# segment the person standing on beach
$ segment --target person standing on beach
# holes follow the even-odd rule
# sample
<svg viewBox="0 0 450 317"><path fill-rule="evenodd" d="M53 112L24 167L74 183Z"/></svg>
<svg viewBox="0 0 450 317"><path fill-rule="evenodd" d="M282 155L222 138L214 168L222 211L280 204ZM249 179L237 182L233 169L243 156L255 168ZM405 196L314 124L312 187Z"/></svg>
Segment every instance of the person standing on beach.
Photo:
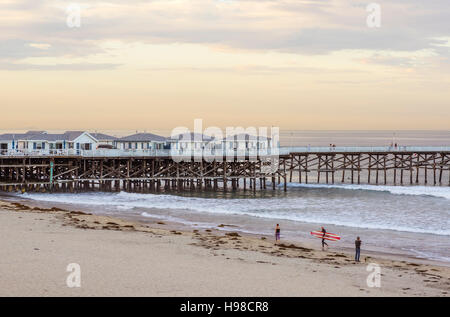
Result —
<svg viewBox="0 0 450 317"><path fill-rule="evenodd" d="M275 244L277 244L277 241L281 240L280 239L280 228L279 224L276 225L275 234Z"/></svg>
<svg viewBox="0 0 450 317"><path fill-rule="evenodd" d="M360 252L361 242L363 241L361 241L359 236L358 236L355 241L355 260L356 262L360 262Z"/></svg>
<svg viewBox="0 0 450 317"><path fill-rule="evenodd" d="M322 239L322 250L324 250L325 244L328 248L328 244L325 241L325 239L326 231L324 227L321 227L321 230L323 234Z"/></svg>

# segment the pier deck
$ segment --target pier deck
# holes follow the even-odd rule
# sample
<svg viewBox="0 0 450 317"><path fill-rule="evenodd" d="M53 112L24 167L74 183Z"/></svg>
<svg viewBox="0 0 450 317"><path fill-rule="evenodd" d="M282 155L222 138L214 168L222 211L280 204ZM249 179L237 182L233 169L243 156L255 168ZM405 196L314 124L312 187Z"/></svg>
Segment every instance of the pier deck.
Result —
<svg viewBox="0 0 450 317"><path fill-rule="evenodd" d="M18 150L0 152L0 191L66 191L70 192L90 190L150 192L164 190L237 190L276 189L280 183L285 191L288 182L338 184L338 183L388 185L433 185L450 186L450 147L282 147L272 151L271 156L259 157L256 152L210 150L191 153L162 150L141 150L136 151L108 150L79 151L75 150L55 150L22 152Z"/></svg>

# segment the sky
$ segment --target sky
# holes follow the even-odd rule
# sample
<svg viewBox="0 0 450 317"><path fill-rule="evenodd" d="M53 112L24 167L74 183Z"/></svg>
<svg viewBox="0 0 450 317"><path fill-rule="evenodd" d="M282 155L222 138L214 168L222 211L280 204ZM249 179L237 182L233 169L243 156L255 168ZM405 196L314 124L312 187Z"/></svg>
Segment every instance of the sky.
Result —
<svg viewBox="0 0 450 317"><path fill-rule="evenodd" d="M192 127L195 119L203 119L203 127L267 127L276 126L282 129L402 130L409 129L450 130L450 0L393 0L376 2L352 0L135 0L72 1L54 0L0 0L0 130L17 129L161 130L183 126ZM374 2L380 11L367 10L373 7Z"/></svg>

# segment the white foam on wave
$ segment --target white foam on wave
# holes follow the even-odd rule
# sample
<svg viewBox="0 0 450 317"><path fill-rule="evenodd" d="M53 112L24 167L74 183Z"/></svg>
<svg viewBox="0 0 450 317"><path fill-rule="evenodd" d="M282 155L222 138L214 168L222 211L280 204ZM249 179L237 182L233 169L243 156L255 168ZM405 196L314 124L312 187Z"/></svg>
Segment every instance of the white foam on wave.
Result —
<svg viewBox="0 0 450 317"><path fill-rule="evenodd" d="M24 197L40 201L74 204L83 204L93 206L110 206L122 212L132 209L145 209L178 210L186 212L193 212L213 214L246 216L265 219L284 220L311 223L318 223L360 228L390 230L443 235L450 235L449 210L429 210L426 214L408 209L391 211L382 209L373 205L356 205L360 200L351 200L343 198L339 200L332 200L327 197L309 199L302 196L262 198L215 198L187 197L163 194L146 194L122 192L118 193L89 193L71 194L57 193L53 194L39 193L25 193ZM321 185L308 185L308 187L317 187ZM369 204L377 203L377 200Z"/></svg>
<svg viewBox="0 0 450 317"><path fill-rule="evenodd" d="M337 189L356 190L377 191L382 192L386 192L397 195L429 196L450 199L450 187L445 187L417 186L398 186L376 185L366 185L344 184L304 184L288 183L286 186L294 188L332 188ZM278 185L283 187L283 184Z"/></svg>
<svg viewBox="0 0 450 317"><path fill-rule="evenodd" d="M418 258L429 259L441 261L450 262L450 257L448 256L443 255L439 254L436 254L432 252L426 251L428 252L421 251L411 248L402 248L402 249L412 253Z"/></svg>

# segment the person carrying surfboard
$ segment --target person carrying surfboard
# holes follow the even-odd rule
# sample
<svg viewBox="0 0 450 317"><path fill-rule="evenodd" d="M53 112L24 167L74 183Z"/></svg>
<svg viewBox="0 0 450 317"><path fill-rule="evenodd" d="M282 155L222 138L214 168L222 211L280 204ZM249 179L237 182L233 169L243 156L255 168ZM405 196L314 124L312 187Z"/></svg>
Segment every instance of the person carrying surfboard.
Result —
<svg viewBox="0 0 450 317"><path fill-rule="evenodd" d="M279 224L276 225L275 234L275 244L277 244L277 241L281 240L280 239L280 228Z"/></svg>
<svg viewBox="0 0 450 317"><path fill-rule="evenodd" d="M329 245L323 240L335 241L338 241L342 238L336 234L328 232L323 228L322 226L320 230L310 232L311 235L317 238L323 239L322 240L322 248Z"/></svg>
<svg viewBox="0 0 450 317"><path fill-rule="evenodd" d="M325 241L325 237L327 232L326 231L324 227L322 225L321 230L323 234L322 239L322 250L324 250L325 244L328 248L328 244Z"/></svg>

